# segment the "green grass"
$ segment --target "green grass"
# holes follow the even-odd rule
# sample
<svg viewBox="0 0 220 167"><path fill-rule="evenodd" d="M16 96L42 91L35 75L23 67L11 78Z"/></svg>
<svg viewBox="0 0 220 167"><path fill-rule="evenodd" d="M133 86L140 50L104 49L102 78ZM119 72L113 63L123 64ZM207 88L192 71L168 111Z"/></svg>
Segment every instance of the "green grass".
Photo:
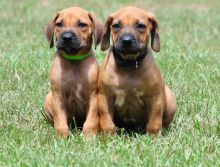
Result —
<svg viewBox="0 0 220 167"><path fill-rule="evenodd" d="M190 2L190 0L179 1L141 0L120 0L104 1L96 0L65 0L61 1L43 0L36 1L22 0L0 0L0 18L1 22L0 31L0 129L0 166L109 166L205 166L220 166L220 37L220 6L218 0L207 0ZM80 131L74 131L68 139L59 139L55 136L53 128L45 120L42 114L44 99L50 88L49 81L49 70L55 48L50 50L43 33L44 28L57 11L69 6L77 5L94 12L104 21L108 14L127 4L140 6L151 12L155 13L160 23L161 51L154 55L160 67L166 82L176 94L178 110L173 123L169 130L163 131L162 135L154 138L144 135L134 133L130 135L122 134L115 136L106 136L98 135L95 139L86 140ZM105 54L96 50L98 62L102 61Z"/></svg>

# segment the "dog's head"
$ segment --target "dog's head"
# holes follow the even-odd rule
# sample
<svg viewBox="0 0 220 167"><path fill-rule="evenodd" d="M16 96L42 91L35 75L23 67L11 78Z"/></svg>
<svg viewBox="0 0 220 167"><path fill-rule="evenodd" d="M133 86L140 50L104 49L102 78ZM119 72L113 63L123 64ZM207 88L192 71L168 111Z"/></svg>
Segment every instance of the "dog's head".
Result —
<svg viewBox="0 0 220 167"><path fill-rule="evenodd" d="M114 13L109 16L106 21L101 43L101 47L103 51L109 48L110 44L110 34L112 37L113 45L116 52L126 60L133 60L135 59L147 50L147 48L150 36L151 34L151 47L155 52L159 52L160 48L160 41L158 31L158 23L154 15L141 9L134 7L126 7Z"/></svg>
<svg viewBox="0 0 220 167"><path fill-rule="evenodd" d="M50 46L50 48L52 48L54 44L54 35L56 39L56 44L57 50L65 52L67 54L80 54L88 52L91 49L93 38L95 43L95 47L98 45L101 40L101 38L103 30L103 24L97 19L95 15L84 10L78 7L73 7L62 10L56 14L56 15L49 24L46 29L46 36Z"/></svg>

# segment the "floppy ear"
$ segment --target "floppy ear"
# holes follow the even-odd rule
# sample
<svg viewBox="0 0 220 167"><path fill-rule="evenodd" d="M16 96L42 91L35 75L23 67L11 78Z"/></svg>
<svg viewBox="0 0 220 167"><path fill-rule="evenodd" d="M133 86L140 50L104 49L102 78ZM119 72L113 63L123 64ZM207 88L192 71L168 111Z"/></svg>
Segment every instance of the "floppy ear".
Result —
<svg viewBox="0 0 220 167"><path fill-rule="evenodd" d="M108 49L110 45L110 35L111 31L110 27L112 23L113 19L112 16L109 16L106 22L105 21L104 31L101 41L101 50L104 51Z"/></svg>
<svg viewBox="0 0 220 167"><path fill-rule="evenodd" d="M160 39L159 34L158 30L159 32L159 27L158 22L156 18L152 13L148 13L147 15L152 25L151 34L151 47L155 52L159 52L160 50Z"/></svg>
<svg viewBox="0 0 220 167"><path fill-rule="evenodd" d="M99 43L100 43L104 27L102 22L92 13L90 13L88 14L93 23L93 37L95 45L95 49Z"/></svg>
<svg viewBox="0 0 220 167"><path fill-rule="evenodd" d="M46 28L45 33L47 40L49 43L50 48L52 48L54 45L54 39L53 38L54 34L55 22L59 15L59 12L52 20L48 25Z"/></svg>

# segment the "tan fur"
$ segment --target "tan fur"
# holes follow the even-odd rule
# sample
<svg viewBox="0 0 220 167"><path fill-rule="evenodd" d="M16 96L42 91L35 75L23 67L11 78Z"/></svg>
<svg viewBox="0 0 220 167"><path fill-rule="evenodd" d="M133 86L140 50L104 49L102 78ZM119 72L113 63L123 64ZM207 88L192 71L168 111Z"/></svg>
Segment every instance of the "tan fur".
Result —
<svg viewBox="0 0 220 167"><path fill-rule="evenodd" d="M115 62L113 55L112 49L110 49L109 53L102 64L100 69L98 83L98 109L100 117L100 127L104 133L115 133L116 125L127 122L128 121L138 123L146 128L146 132L153 134L157 133L161 130L162 126L168 127L170 124L176 111L176 104L175 97L168 86L165 85L158 66L155 61L149 48L147 54L147 55L143 60L140 66L136 69L130 70L126 70L120 67ZM119 34L125 32L133 33L137 35L144 48L146 48L151 34L151 46L154 51L159 51L160 47L158 29L158 23L154 15L138 8L132 7L126 7L110 15L106 22L102 42L102 50L106 50L109 46L109 38L111 33L113 44L117 42ZM139 34L132 28L138 20L147 25L146 30ZM110 25L120 21L123 27L119 32L115 32Z"/></svg>
<svg viewBox="0 0 220 167"><path fill-rule="evenodd" d="M65 137L69 135L70 131L69 130L68 123L75 121L79 124L83 124L83 132L87 135L97 133L99 126L99 119L97 109L97 90L98 66L93 52L91 49L93 37L96 46L100 41L103 27L101 22L92 14L78 7L71 7L59 12L54 18L48 26L46 30L46 35L51 48L53 45L53 35L57 39L59 39L61 33L67 31L72 31L80 36L84 45L78 54L88 53L91 55L87 58L79 61L73 61L65 59L57 53L55 56L51 67L50 74L51 92L46 96L45 105L45 110L48 118L54 125L57 135ZM77 27L77 21L82 20L88 24L88 28L82 30ZM55 27L56 22L58 22L62 20L63 25L60 29Z"/></svg>

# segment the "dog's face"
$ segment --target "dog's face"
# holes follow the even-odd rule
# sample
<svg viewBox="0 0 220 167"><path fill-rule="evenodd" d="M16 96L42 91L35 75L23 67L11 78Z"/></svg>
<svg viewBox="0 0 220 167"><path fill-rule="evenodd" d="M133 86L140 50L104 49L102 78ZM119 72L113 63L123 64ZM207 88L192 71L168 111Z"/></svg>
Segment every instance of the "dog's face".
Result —
<svg viewBox="0 0 220 167"><path fill-rule="evenodd" d="M110 33L111 35L114 47L117 53L121 55L125 59L130 59L128 60L136 59L142 53L146 51L148 44L149 39L151 34L151 45L153 50L157 52L160 50L160 44L158 30L158 24L156 19L154 15L141 9L133 7L127 7L122 9L117 12L110 15L106 21L105 26L104 33L102 39L102 50L106 50L110 44Z"/></svg>
<svg viewBox="0 0 220 167"><path fill-rule="evenodd" d="M46 32L46 36L50 44L51 49L52 48L54 44L53 36L55 36L56 40L56 44L57 50L65 52L67 54L79 54L88 52L91 48L93 39L94 37L95 46L99 44L103 30L103 26L101 22L92 14L80 8L76 7L72 7L63 10L57 13L57 14L51 22L47 27Z"/></svg>

